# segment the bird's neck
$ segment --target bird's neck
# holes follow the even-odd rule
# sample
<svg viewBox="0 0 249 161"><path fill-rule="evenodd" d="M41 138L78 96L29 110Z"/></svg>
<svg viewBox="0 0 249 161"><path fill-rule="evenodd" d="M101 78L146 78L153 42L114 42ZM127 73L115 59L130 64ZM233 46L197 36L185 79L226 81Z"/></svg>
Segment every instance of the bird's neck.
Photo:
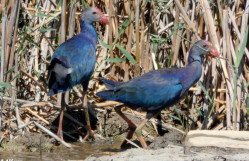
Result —
<svg viewBox="0 0 249 161"><path fill-rule="evenodd" d="M88 37L89 39L93 41L94 45L95 43L96 45L98 38L96 31L94 27L91 23L86 23L88 22L81 21L80 23L81 29L81 33Z"/></svg>
<svg viewBox="0 0 249 161"><path fill-rule="evenodd" d="M193 50L190 50L190 54L188 58L188 65L184 68L182 74L181 72L181 77L182 83L184 86L184 93L194 84L200 79L202 73L202 69L201 58L198 54L196 54L197 52Z"/></svg>
<svg viewBox="0 0 249 161"><path fill-rule="evenodd" d="M194 47L193 47L191 48L189 54L190 52L188 59L188 64L190 64L194 62L198 62L201 66L201 57L197 54L195 54L199 52L196 50L199 50Z"/></svg>
<svg viewBox="0 0 249 161"><path fill-rule="evenodd" d="M198 53L198 49L194 47L192 47L189 53L190 53L188 59L188 64L186 68L188 69L189 73L192 76L188 77L193 79L193 83L197 82L201 76L202 72L202 63L201 58L199 54L196 53Z"/></svg>

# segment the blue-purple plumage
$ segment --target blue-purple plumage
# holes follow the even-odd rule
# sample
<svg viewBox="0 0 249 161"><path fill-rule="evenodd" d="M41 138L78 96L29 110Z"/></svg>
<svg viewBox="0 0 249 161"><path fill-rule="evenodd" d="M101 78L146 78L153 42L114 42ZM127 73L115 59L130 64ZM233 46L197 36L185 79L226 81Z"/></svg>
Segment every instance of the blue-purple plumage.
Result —
<svg viewBox="0 0 249 161"><path fill-rule="evenodd" d="M105 99L110 100L116 101L124 103L128 105L134 109L141 107L147 111L157 111L166 108L175 104L180 100L192 85L198 81L201 76L202 70L201 59L200 55L208 54L208 52L198 47L199 46L204 48L204 49L208 47L204 41L199 41L190 49L189 61L187 66L183 68L173 68L163 69L152 71L141 76L133 79L127 82L121 83L111 82L107 83L107 80L103 81L105 84L111 84L114 86L110 89L105 91L98 92L97 95Z"/></svg>
<svg viewBox="0 0 249 161"><path fill-rule="evenodd" d="M95 36L95 42L87 38L90 36L94 37L96 32L93 30L90 32L84 33L82 32L67 41L58 47L55 52L52 58L50 63L49 70L48 82L50 91L49 91L48 95L51 95L66 91L70 89L74 86L81 83L88 85L89 80L93 72L95 64L96 58L95 50L96 46L97 36ZM66 68L62 69L56 73L53 70L56 64L61 63ZM71 70L65 76L65 70ZM55 77L55 79L49 79L51 77ZM82 26L87 28L89 26ZM68 64L67 66L63 64Z"/></svg>
<svg viewBox="0 0 249 161"><path fill-rule="evenodd" d="M94 8L89 8L82 12L82 16L86 21L81 20L80 24L81 26L81 32L77 35L68 40L60 45L55 51L51 59L50 65L48 69L49 70L48 77L48 83L49 89L48 96L50 96L61 92L65 92L69 90L74 86L81 83L83 86L83 88L87 88L90 78L94 70L96 59L96 53L95 55L96 48L96 44L98 39L97 34L94 27L91 23L96 20L94 18L95 14L93 15L86 12L90 12ZM86 18L86 16L84 16L84 12L87 13L90 18Z"/></svg>

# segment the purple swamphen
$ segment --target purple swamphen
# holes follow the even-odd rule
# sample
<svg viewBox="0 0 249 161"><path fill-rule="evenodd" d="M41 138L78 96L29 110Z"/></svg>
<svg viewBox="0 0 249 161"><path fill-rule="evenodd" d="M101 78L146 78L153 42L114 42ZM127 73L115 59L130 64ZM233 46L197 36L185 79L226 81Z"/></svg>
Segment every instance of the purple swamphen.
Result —
<svg viewBox="0 0 249 161"><path fill-rule="evenodd" d="M218 53L211 45L208 41L200 40L193 44L190 50L188 60L188 66L181 68L169 68L152 71L145 74L139 77L133 79L127 82L115 82L101 78L100 81L104 83L108 89L97 93L97 96L107 100L111 100L121 102L127 105L131 108L135 110L142 107L142 110L147 111L146 118L138 127L121 112L122 105L115 107L115 111L127 122L129 126L128 130L127 139L131 139L135 131L135 133L143 148L147 148L146 142L144 140L142 136L142 129L146 122L151 118L158 115L162 109L169 107L177 103L185 94L191 86L197 82L200 78L202 73L202 69L201 56L209 54L212 57L218 57ZM121 145L122 148L126 143L125 139Z"/></svg>
<svg viewBox="0 0 249 161"><path fill-rule="evenodd" d="M55 51L51 59L50 64L48 68L48 83L49 91L47 95L50 96L62 92L62 108L60 114L60 118L58 130L58 134L62 139L62 125L64 109L66 105L65 100L65 92L71 89L74 85L81 84L83 87L83 108L84 108L87 125L86 127L88 132L86 139L89 135L93 137L93 132L91 129L88 111L87 102L87 91L90 78L93 73L95 65L96 59L96 46L98 38L97 34L93 25L91 24L94 22L100 22L104 24L109 24L108 19L101 13L100 9L93 7L89 7L83 11L80 18L80 22L81 32L75 36L61 44Z"/></svg>

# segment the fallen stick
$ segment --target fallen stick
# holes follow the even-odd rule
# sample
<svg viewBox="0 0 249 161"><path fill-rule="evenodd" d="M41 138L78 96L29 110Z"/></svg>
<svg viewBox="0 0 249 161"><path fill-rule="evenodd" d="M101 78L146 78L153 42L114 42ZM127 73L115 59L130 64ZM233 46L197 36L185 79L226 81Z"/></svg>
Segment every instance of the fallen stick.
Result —
<svg viewBox="0 0 249 161"><path fill-rule="evenodd" d="M28 108L25 109L40 120L44 122L48 125L49 125L49 122L43 118L41 117L36 113L30 109Z"/></svg>
<svg viewBox="0 0 249 161"><path fill-rule="evenodd" d="M143 149L138 146L138 145L126 138L125 139L126 141L132 145L140 149Z"/></svg>
<svg viewBox="0 0 249 161"><path fill-rule="evenodd" d="M225 131L209 130L193 130L195 131L190 131L187 135L185 141L185 145L189 147L193 147L191 146L198 147L205 147L209 146L211 147L230 148L249 149L249 132L247 131L229 131L223 130Z"/></svg>
<svg viewBox="0 0 249 161"><path fill-rule="evenodd" d="M24 103L32 103L34 102L30 101L19 99L15 99L15 102ZM7 97L3 97L2 96L3 100L11 101L11 98Z"/></svg>

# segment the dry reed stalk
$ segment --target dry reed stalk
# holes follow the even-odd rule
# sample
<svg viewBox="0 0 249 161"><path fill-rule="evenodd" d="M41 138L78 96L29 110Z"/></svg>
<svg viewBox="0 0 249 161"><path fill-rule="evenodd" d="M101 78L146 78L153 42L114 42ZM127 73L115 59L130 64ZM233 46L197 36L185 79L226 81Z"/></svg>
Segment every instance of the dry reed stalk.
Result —
<svg viewBox="0 0 249 161"><path fill-rule="evenodd" d="M99 75L99 71L101 71L105 68L105 64L103 62L101 65L101 63L107 56L107 48L102 47L101 51L98 53L97 54L97 59L96 64L98 64L99 65L95 73L94 74L94 78L95 78ZM109 26L110 25L106 26L105 32L104 36L103 41L106 45L108 42L109 30Z"/></svg>
<svg viewBox="0 0 249 161"><path fill-rule="evenodd" d="M176 46L178 45L177 44L176 42L180 43L179 39L181 38L177 35L182 35L177 33L180 31L177 30L175 34L173 36L173 40L172 45L173 43L172 47L173 53L171 57L172 61L171 60L171 65L175 65L176 59L178 57L179 45L178 46L178 50ZM176 11L175 15L174 24L178 24L179 22L180 15L179 8L174 9L176 10L175 13Z"/></svg>
<svg viewBox="0 0 249 161"><path fill-rule="evenodd" d="M145 70L144 72L146 73L149 72L150 59L149 54L150 44L149 40L150 38L150 34L147 34L147 39L145 53L145 68L144 66Z"/></svg>
<svg viewBox="0 0 249 161"><path fill-rule="evenodd" d="M14 59L14 53L15 47L14 47L16 39L17 29L17 27L19 17L16 15L19 15L19 7L20 1L18 0L16 1L15 1L10 18L10 21L8 27L10 27L9 33L8 36L8 41L9 39L7 46L7 52L10 52L6 54L8 54L7 57L9 59L8 64L9 62L8 66L8 70L9 70L13 67ZM10 80L10 73L9 75L8 73L6 82L9 82ZM18 18L16 18L17 16ZM13 35L13 39L12 37ZM8 50L9 48L9 51Z"/></svg>
<svg viewBox="0 0 249 161"><path fill-rule="evenodd" d="M131 50L130 51L131 41L130 33L131 29L131 18L130 16L129 23L130 25L126 28L125 33L127 37L126 39L127 43L126 48L127 52L129 52L130 54ZM128 81L129 79L129 65L127 61L125 61L123 62L124 76L124 81ZM130 0L129 1L125 1L124 4L124 9L125 13L128 13L128 15L131 15L131 13Z"/></svg>
<svg viewBox="0 0 249 161"><path fill-rule="evenodd" d="M199 40L200 38L197 33L197 31L194 24L193 23L189 18L186 13L186 12L183 7L179 1L180 0L174 0L175 2L175 3L179 9L182 15L184 20L188 25L190 27L190 31L191 29L194 33L197 39Z"/></svg>
<svg viewBox="0 0 249 161"><path fill-rule="evenodd" d="M238 25L236 23L235 18L231 10L229 8L228 10L230 19L232 23L236 33L238 37L240 42L242 43L243 39L242 38L241 33L238 28ZM248 59L249 59L249 52L247 48L245 48L245 53Z"/></svg>
<svg viewBox="0 0 249 161"><path fill-rule="evenodd" d="M199 27L200 32L200 36L202 39L204 32L204 19L203 15L201 15Z"/></svg>
<svg viewBox="0 0 249 161"><path fill-rule="evenodd" d="M18 74L18 53L16 52L14 53L16 41L17 41L17 35L18 25L19 15L18 17L20 10L20 2L19 0L15 2L17 3L14 5L18 7L16 7L17 12L16 15L17 17L15 23L14 33L12 42L11 55L15 55L13 59L15 60L15 66L13 78L15 78ZM12 86L11 93L11 98L12 96L11 105L11 109L14 109L14 102L16 98L16 88L17 90L16 85L17 79L14 79L11 83L13 87ZM17 124L20 125L20 118L18 109L15 105L15 111L17 120Z"/></svg>
<svg viewBox="0 0 249 161"><path fill-rule="evenodd" d="M7 14L9 13L5 13L8 15L5 16L11 20L7 21L6 26L7 26L6 31L5 40L7 43L6 42L5 61L5 65L4 69L7 71L9 71L8 65L9 67L9 62L12 61L10 58L11 54L10 56L12 41L12 37L14 25L15 20L16 10L12 9L14 8L14 3L13 5L14 0L10 1L8 1L7 5L7 9L9 9L9 11L10 15ZM10 73L9 73L6 78L6 82L9 82L10 77ZM17 4L15 7L16 8ZM13 59L13 57L11 58Z"/></svg>
<svg viewBox="0 0 249 161"><path fill-rule="evenodd" d="M108 38L108 42L109 46L112 46L113 40L113 36L112 38L113 34L113 0L110 0L108 5L109 7L108 6L109 12L109 22L110 26L109 24ZM110 69L110 74L113 78L114 75L115 69L115 64L113 64L111 70ZM110 58L114 58L113 49L114 48L111 48L109 54L110 52Z"/></svg>
<svg viewBox="0 0 249 161"><path fill-rule="evenodd" d="M38 115L37 112L35 112L28 108L25 109L40 120L47 124L48 126L50 123L48 121Z"/></svg>
<svg viewBox="0 0 249 161"><path fill-rule="evenodd" d="M201 0L202 3L201 4L204 11L204 19L206 23L207 27L207 30L209 34L211 41L215 47L218 51L219 53L220 49L219 44L215 28L213 27L215 26L214 21L212 15L211 8L207 0Z"/></svg>
<svg viewBox="0 0 249 161"><path fill-rule="evenodd" d="M6 29L7 18L5 5L5 1L2 1L1 4L2 17L1 30L1 35L2 33L1 40L1 58L0 75L0 81L2 82L4 81L5 65L5 48L6 44L5 46ZM2 93L0 93L0 125L2 128L2 118L3 104Z"/></svg>
<svg viewBox="0 0 249 161"><path fill-rule="evenodd" d="M139 33L140 25L139 17L140 13L140 0L135 0L134 4L135 12L135 37L136 47L135 51L136 61L137 64L140 65L138 66L135 66L135 71L134 76L137 77L140 75L140 68L139 66L142 64L140 64L140 60L141 52L139 47L140 43L139 45L140 41L140 31Z"/></svg>
<svg viewBox="0 0 249 161"><path fill-rule="evenodd" d="M132 43L133 28L133 24L132 21L134 18L134 6L131 2L131 0L130 0L125 4L127 4L128 12L127 12L130 17L129 24L131 24L127 27L128 33L128 40L127 44L126 49L129 53L131 53ZM129 74L130 76L129 71L130 71L129 69L129 65L126 61L125 63L125 70L124 81L128 81L129 79Z"/></svg>
<svg viewBox="0 0 249 161"><path fill-rule="evenodd" d="M145 62L144 64L145 56L146 56L144 52L145 52L145 30L144 32L145 28L145 16L144 18L145 14L144 16L145 8L145 3L146 2L142 1L141 8L141 19L140 17L141 23L141 32L140 45L140 49L139 49L141 54L140 55L140 65L144 70L145 66ZM142 71L143 73L143 70Z"/></svg>
<svg viewBox="0 0 249 161"><path fill-rule="evenodd" d="M6 11L4 7L2 10L2 20L1 27L2 25L1 30L2 28L1 33L2 33L1 40L1 61L0 76L0 81L2 81L3 83L4 79L4 74L6 70L5 69L5 54L2 53L5 53L5 46L6 46L5 44L6 40L5 42L6 32L6 19L7 21Z"/></svg>
<svg viewBox="0 0 249 161"><path fill-rule="evenodd" d="M182 46L183 53L184 59L184 64L186 65L188 62L188 58L186 48L184 43L183 40L181 44ZM187 33L188 33L188 32L187 31Z"/></svg>
<svg viewBox="0 0 249 161"><path fill-rule="evenodd" d="M222 24L223 30L223 56L228 58L229 62L232 63L230 51L229 48L230 50L229 34L226 33L230 33L228 31L228 14L226 9L224 9L222 15L223 13L223 20ZM228 103L227 105L226 110L227 111L226 114L226 122L228 126L227 127L229 130L231 126L231 105L230 107ZM227 97L228 97L227 93L226 96Z"/></svg>

